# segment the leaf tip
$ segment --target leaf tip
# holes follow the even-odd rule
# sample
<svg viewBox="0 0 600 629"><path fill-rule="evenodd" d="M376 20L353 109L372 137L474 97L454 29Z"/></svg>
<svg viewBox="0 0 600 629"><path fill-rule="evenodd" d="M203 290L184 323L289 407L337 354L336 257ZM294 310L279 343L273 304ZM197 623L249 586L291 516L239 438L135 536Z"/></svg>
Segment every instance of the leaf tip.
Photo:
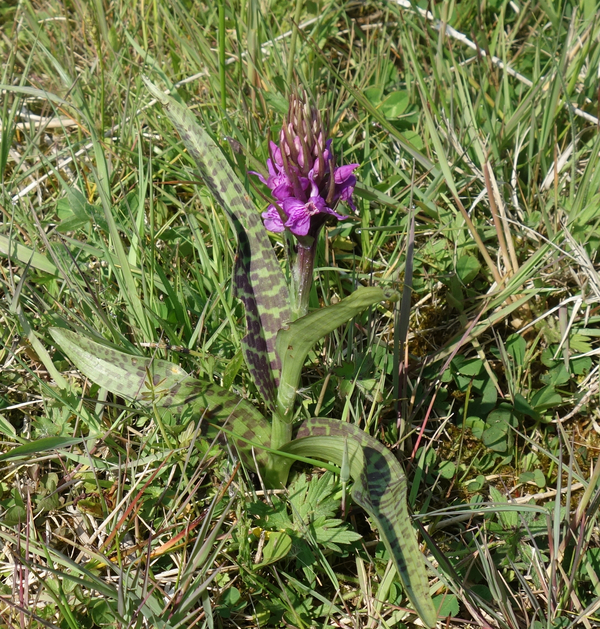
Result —
<svg viewBox="0 0 600 629"><path fill-rule="evenodd" d="M142 74L142 78L147 88L153 97L160 102L164 104L167 102L167 95L158 88L149 78Z"/></svg>

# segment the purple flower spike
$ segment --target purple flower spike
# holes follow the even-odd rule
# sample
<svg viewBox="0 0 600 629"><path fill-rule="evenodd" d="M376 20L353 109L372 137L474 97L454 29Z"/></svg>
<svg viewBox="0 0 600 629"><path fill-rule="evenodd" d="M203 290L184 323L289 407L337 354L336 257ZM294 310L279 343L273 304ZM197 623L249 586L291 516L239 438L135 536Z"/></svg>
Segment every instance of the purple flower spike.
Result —
<svg viewBox="0 0 600 629"><path fill-rule="evenodd" d="M356 212L352 197L357 180L354 171L359 165L353 164L336 167L332 147L332 140L327 138L318 109L304 103L308 100L306 93L303 101L297 94L292 94L287 117L281 130L279 146L271 141L269 145L270 157L267 161L268 177L251 171L270 189L273 197L278 203L283 213L273 204L262 214L266 228L270 231L279 233L287 229L298 237L310 236L316 237L327 215L340 219L346 218L333 210L339 201L344 201ZM282 220L284 214L288 219Z"/></svg>

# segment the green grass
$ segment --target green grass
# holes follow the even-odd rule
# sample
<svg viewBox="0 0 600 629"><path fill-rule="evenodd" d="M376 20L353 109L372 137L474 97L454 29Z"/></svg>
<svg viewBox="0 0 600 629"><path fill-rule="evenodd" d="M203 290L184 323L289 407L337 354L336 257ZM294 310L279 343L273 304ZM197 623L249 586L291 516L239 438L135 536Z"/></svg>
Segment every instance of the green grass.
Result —
<svg viewBox="0 0 600 629"><path fill-rule="evenodd" d="M293 57L289 56L295 7L288 2L195 3L182 0L64 2L34 0L0 7L2 67L0 113L0 428L3 453L26 446L0 462L0 532L4 553L0 571L0 616L5 627L156 627L403 626L415 620L374 528L356 505L340 523L341 488L328 473L307 483L311 468L298 466L288 492L270 498L225 443L207 443L197 425L162 425L150 412L112 397L82 377L54 345L49 327L70 327L123 349L168 359L255 402L258 393L241 360L244 315L230 288L236 237L195 171L193 161L142 81L143 74L187 104L219 143L262 211L267 205L265 190L246 174L267 159L267 137L277 138L287 106L286 83L290 67L330 119L335 150L345 163L359 162L356 216L330 227L320 242L312 307L336 302L362 284L401 288L410 268L410 217L415 217L411 308L394 311L382 305L332 334L308 357L298 417L330 416L357 424L396 451L408 475L410 502L431 569L429 584L448 626L564 628L599 626L600 612L598 379L600 184L597 84L600 24L596 2L439 2L434 16L390 1L365 3L303 2ZM284 530L291 544L286 555L274 542Z"/></svg>

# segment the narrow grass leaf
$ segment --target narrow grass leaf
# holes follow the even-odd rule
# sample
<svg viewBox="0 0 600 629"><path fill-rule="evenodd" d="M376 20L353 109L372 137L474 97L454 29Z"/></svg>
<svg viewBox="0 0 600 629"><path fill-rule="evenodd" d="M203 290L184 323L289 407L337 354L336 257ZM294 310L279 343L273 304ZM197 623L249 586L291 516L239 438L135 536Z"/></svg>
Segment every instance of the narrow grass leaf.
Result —
<svg viewBox="0 0 600 629"><path fill-rule="evenodd" d="M56 276L59 274L56 266L44 255L36 252L26 246L18 244L15 240L0 234L0 255L7 257L14 262L18 262L22 264L29 264L31 267Z"/></svg>
<svg viewBox="0 0 600 629"><path fill-rule="evenodd" d="M48 451L67 447L76 444L82 443L83 439L79 438L60 437L48 437L36 440L32 442L14 448L8 452L0 455L0 461L2 461L29 456Z"/></svg>

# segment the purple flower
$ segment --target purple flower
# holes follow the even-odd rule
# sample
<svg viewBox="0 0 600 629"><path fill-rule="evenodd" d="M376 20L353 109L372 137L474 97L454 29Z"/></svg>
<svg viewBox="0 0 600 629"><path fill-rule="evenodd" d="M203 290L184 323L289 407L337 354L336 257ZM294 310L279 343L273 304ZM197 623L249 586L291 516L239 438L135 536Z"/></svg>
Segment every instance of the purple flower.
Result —
<svg viewBox="0 0 600 629"><path fill-rule="evenodd" d="M290 196L293 196L294 192L293 182L283 168L283 163L280 150L275 143L270 142L270 146L271 158L267 159L267 166L269 175L267 179L260 173L252 171L248 173L257 175L261 182L271 189L273 197L278 201L282 201ZM309 187L309 182L308 178L300 176L296 179L302 192Z"/></svg>
<svg viewBox="0 0 600 629"><path fill-rule="evenodd" d="M277 205L270 205L262 215L267 229L278 233L288 229L297 236L317 235L327 216L343 219L343 215L337 213L333 210L339 201L344 201L356 212L356 208L352 199L356 178L353 172L359 165L353 164L336 167L332 149L332 139L324 140L326 136L318 109L306 105L297 95L292 94L287 117L280 134L280 145L270 142L269 147L270 157L267 161L268 177L252 171L270 190Z"/></svg>
<svg viewBox="0 0 600 629"><path fill-rule="evenodd" d="M291 232L298 236L307 236L311 225L311 218L318 214L328 214L340 219L346 218L344 216L337 213L332 209L327 206L325 200L320 196L319 191L313 179L311 177L311 197L305 202L293 197L289 197L282 202L283 209L288 218L285 225ZM269 229L267 225L265 220L265 226Z"/></svg>
<svg viewBox="0 0 600 629"><path fill-rule="evenodd" d="M340 200L345 201L354 211L358 211L352 199L354 188L356 184L356 176L352 173L360 164L351 164L336 168L334 172L335 191L334 196L334 201Z"/></svg>
<svg viewBox="0 0 600 629"><path fill-rule="evenodd" d="M262 213L262 219L263 217L266 229L272 232L277 233L284 232L285 226L282 220L278 209L274 205L270 205L267 210L268 211Z"/></svg>

